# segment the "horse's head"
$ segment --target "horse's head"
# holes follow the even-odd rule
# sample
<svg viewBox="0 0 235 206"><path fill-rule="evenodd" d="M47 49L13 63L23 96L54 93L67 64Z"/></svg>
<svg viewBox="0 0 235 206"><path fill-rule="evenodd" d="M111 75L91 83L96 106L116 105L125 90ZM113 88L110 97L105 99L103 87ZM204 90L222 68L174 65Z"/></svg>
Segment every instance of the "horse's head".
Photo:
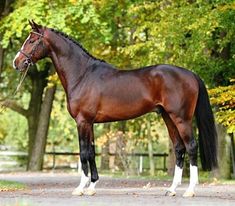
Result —
<svg viewBox="0 0 235 206"><path fill-rule="evenodd" d="M45 44L44 35L44 30L42 26L37 24L33 21L29 21L30 26L31 24L32 30L19 51L16 55L13 61L13 66L16 70L23 71L27 69L30 66L34 64L39 60L47 56L48 50Z"/></svg>

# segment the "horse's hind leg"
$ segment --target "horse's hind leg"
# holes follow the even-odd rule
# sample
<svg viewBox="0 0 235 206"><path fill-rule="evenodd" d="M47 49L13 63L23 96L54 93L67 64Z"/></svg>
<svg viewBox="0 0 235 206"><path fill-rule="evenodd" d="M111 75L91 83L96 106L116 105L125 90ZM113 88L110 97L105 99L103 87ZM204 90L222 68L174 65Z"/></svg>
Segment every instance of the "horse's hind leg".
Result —
<svg viewBox="0 0 235 206"><path fill-rule="evenodd" d="M183 167L185 151L186 151L184 144L181 139L177 128L176 127L174 123L171 119L167 112L163 110L162 112L162 116L166 124L169 134L170 137L174 146L175 151L176 163L175 168L173 181L171 187L168 188L166 194L166 195L170 196L174 196L176 195L176 191L177 186L181 184L182 178Z"/></svg>
<svg viewBox="0 0 235 206"><path fill-rule="evenodd" d="M183 141L186 148L186 150L189 156L190 162L190 183L188 188L184 194L183 196L186 197L190 197L195 196L195 187L197 183L198 185L198 176L197 157L197 147L198 149L197 143L194 137L193 138L192 124L192 120L190 120L186 121L179 117L177 117L171 114L171 117L175 124L179 132L180 136Z"/></svg>

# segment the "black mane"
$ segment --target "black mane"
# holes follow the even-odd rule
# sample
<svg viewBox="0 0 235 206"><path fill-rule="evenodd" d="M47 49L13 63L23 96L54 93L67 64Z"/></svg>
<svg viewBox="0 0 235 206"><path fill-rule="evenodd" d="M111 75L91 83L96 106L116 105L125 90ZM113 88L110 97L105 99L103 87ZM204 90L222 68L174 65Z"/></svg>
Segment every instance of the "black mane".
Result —
<svg viewBox="0 0 235 206"><path fill-rule="evenodd" d="M57 34L58 34L65 38L69 40L73 43L78 46L89 56L95 60L102 61L100 62L105 62L104 60L97 58L92 55L78 42L68 35L60 31L56 30L52 28L50 28L50 30Z"/></svg>

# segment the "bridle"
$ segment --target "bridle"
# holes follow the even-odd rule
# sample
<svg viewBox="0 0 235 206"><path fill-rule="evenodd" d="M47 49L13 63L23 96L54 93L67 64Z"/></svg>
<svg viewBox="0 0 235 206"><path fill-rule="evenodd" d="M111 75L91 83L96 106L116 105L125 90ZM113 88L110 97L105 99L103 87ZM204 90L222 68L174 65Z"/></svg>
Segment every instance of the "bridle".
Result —
<svg viewBox="0 0 235 206"><path fill-rule="evenodd" d="M26 59L24 63L25 65L26 63L28 67L32 65L34 65L34 63L32 59L32 58L40 43L41 43L44 36L43 34L33 31L31 33L37 34L39 37L39 39L38 39L36 44L34 46L30 54L28 54L22 50L20 50L18 51L26 57ZM41 45L44 47L44 44Z"/></svg>

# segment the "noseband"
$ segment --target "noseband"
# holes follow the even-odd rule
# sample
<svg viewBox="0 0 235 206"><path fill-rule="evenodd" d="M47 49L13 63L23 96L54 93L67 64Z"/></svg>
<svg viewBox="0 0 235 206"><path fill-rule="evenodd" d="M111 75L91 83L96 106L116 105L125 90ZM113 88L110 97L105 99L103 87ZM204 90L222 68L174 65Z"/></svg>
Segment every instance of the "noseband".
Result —
<svg viewBox="0 0 235 206"><path fill-rule="evenodd" d="M38 41L34 46L30 54L28 54L22 50L18 51L26 57L25 63L30 66L31 65L35 64L34 63L32 59L33 55L38 47L38 46L42 41L43 36L44 38L43 34L33 31L31 33L37 34L39 37Z"/></svg>

